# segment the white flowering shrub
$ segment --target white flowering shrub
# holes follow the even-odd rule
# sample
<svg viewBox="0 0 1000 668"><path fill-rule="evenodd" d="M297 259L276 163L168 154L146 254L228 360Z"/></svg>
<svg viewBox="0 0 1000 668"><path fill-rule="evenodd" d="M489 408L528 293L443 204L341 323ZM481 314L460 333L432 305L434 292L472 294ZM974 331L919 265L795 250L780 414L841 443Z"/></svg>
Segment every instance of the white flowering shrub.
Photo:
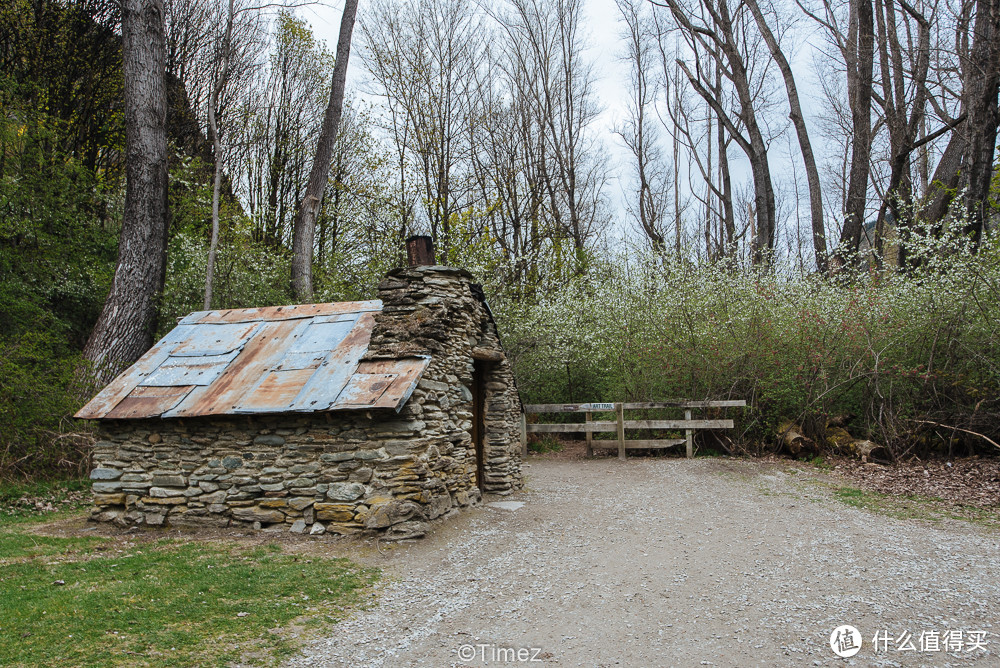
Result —
<svg viewBox="0 0 1000 668"><path fill-rule="evenodd" d="M216 308L239 308L286 304L291 302L288 293L289 259L286 254L274 252L253 241L248 230L243 228L233 228L226 231L217 253L212 306ZM203 310L208 248L208 244L199 233L185 230L174 234L169 246L165 287L161 297L158 336L162 336L176 325L177 319L191 312Z"/></svg>
<svg viewBox="0 0 1000 668"><path fill-rule="evenodd" d="M1000 312L1000 256L995 242L974 254L961 234L915 234L907 248L908 268L844 273L833 279L780 270L734 269L724 265L697 266L632 250L602 263L593 262L589 271L548 292L534 305L501 298L495 306L508 352L514 364L520 390L527 402L610 401L648 401L672 398L706 399L742 398L751 406L746 412L734 411L744 446L773 442L779 421L791 418L821 442L830 416L846 417L852 435L884 443L897 458L917 449L992 447L978 436L950 428L968 429L999 441L1000 351L997 323Z"/></svg>

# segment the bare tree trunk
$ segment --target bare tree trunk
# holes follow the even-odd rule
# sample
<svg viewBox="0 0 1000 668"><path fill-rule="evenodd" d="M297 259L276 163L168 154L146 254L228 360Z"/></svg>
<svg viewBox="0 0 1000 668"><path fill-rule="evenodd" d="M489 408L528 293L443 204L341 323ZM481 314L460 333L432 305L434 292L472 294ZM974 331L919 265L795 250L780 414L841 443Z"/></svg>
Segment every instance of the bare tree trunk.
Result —
<svg viewBox="0 0 1000 668"><path fill-rule="evenodd" d="M929 148L923 140L927 135L927 122L926 113L920 118L919 140L921 143L921 147L918 160L918 175L920 187L919 196L921 198L925 197L929 188Z"/></svg>
<svg viewBox="0 0 1000 668"><path fill-rule="evenodd" d="M717 189L712 180L715 176L713 168L713 152L716 147L712 141L713 130L715 115L709 112L706 117L706 161L705 180L706 178L704 233L706 256L706 262L711 262L713 258L711 243L712 203L713 191ZM715 68L714 85L721 89L721 82L718 75L720 69L716 63ZM723 128L719 127L719 135L721 136Z"/></svg>
<svg viewBox="0 0 1000 668"><path fill-rule="evenodd" d="M351 39L357 11L358 0L346 0L339 33L336 58L332 79L330 97L306 191L297 213L293 231L291 275L291 286L297 300L305 303L312 299L312 265L315 227L316 218L321 206L332 160L337 133L343 106L343 101L346 84L346 74L351 45Z"/></svg>
<svg viewBox="0 0 1000 668"><path fill-rule="evenodd" d="M965 232L970 234L974 244L979 245L989 210L989 195L996 149L998 114L998 96L1000 86L1000 0L976 0L977 12L974 31L974 40L966 70L970 75L965 82L962 93L966 103L968 144L966 165L962 172L960 187L965 190L964 205L968 220Z"/></svg>
<svg viewBox="0 0 1000 668"><path fill-rule="evenodd" d="M763 38L782 75L786 89L790 112L789 117L795 128L805 168L809 190L812 233L816 265L819 272L825 272L827 267L827 248L820 180L801 106L792 70L774 35L767 24L756 0L745 0L745 3L752 13Z"/></svg>
<svg viewBox="0 0 1000 668"><path fill-rule="evenodd" d="M214 271L219 237L219 206L222 170L222 144L218 124L218 107L221 94L228 80L231 56L230 51L233 26L235 15L235 0L229 0L226 25L222 48L222 66L212 90L209 101L208 118L213 141L214 171L212 206L212 225L210 247L207 264L203 310L210 310L213 296Z"/></svg>
<svg viewBox="0 0 1000 668"><path fill-rule="evenodd" d="M871 113L874 55L874 18L871 0L851 0L851 18L845 58L847 62L848 92L852 117L852 151L848 187L845 205L845 218L837 250L833 270L845 265L848 256L859 249L864 222L870 171L871 139Z"/></svg>
<svg viewBox="0 0 1000 668"><path fill-rule="evenodd" d="M167 152L164 12L162 0L123 0L122 13L124 99L126 134L126 192L118 260L110 291L98 320L83 351L84 358L93 364L91 382L104 385L140 357L151 346L156 325L157 298L164 284L167 240Z"/></svg>
<svg viewBox="0 0 1000 668"><path fill-rule="evenodd" d="M875 0L878 31L879 52L883 94L882 104L885 122L889 132L890 156L890 177L876 221L874 251L877 265L882 266L887 221L891 221L901 236L909 235L901 213L911 202L913 189L911 155L917 146L916 137L922 125L927 90L925 85L930 61L930 22L903 0L899 3L920 26L916 49L910 42L912 71L904 72L903 51L899 38L894 1ZM912 80L913 96L908 117L906 99L907 79Z"/></svg>
<svg viewBox="0 0 1000 668"><path fill-rule="evenodd" d="M679 159L679 143L677 139L676 113L680 106L680 81L679 64L675 63L674 94L674 102L675 114L670 115L674 119L673 144L673 155L674 175L673 182L674 204L675 250L676 255L680 258L682 246L682 224L681 213L678 163Z"/></svg>
<svg viewBox="0 0 1000 668"><path fill-rule="evenodd" d="M222 169L221 158L221 142L218 137L215 108L210 105L209 110L209 121L215 135L213 145L215 159L212 199L212 214L210 247L207 262L203 307L204 311L211 309L213 296L215 267L219 234L219 207Z"/></svg>
<svg viewBox="0 0 1000 668"><path fill-rule="evenodd" d="M962 128L952 134L934 172L923 212L924 219L933 222L942 221L947 214L955 192L965 189L964 207L971 221L966 230L978 242L981 238L985 216L997 129L998 53L1000 49L1000 20L997 0L981 0L976 3L975 29L959 34L968 38L968 33L972 32L972 45L965 56L962 48L958 48L962 66L962 115L950 124L956 126L964 120Z"/></svg>
<svg viewBox="0 0 1000 668"><path fill-rule="evenodd" d="M924 219L936 222L944 218L949 206L953 192L957 189L960 171L967 148L966 132L953 132L934 172L931 182L930 190L932 197L924 211Z"/></svg>
<svg viewBox="0 0 1000 668"><path fill-rule="evenodd" d="M735 257L735 215L732 198L731 172L728 159L728 151L729 141L726 137L723 122L720 116L719 120L718 145L719 173L721 190L720 199L722 205L721 212L724 231L724 243L719 243L722 248L721 253L723 257ZM716 95L721 95L722 86L721 75L721 68L716 67Z"/></svg>

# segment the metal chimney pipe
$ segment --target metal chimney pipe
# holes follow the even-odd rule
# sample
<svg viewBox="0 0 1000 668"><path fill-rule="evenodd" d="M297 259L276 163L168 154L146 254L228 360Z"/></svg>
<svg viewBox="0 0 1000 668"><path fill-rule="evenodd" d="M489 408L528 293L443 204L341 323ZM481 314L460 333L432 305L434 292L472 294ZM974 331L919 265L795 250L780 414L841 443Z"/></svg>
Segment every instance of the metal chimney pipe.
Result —
<svg viewBox="0 0 1000 668"><path fill-rule="evenodd" d="M430 236L420 235L416 235L407 239L406 244L408 263L410 267L433 265L435 264L433 240Z"/></svg>

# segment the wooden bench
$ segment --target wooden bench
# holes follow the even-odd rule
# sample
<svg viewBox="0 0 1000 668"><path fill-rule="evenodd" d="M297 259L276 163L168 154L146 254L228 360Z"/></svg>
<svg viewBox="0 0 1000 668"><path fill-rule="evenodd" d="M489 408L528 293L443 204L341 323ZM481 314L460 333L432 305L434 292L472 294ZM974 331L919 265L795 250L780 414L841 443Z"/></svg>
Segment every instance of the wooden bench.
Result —
<svg viewBox="0 0 1000 668"><path fill-rule="evenodd" d="M698 429L732 429L735 423L730 419L692 419L692 409L746 407L746 400L726 400L704 401L672 400L674 401L565 404L526 404L522 421L522 433L523 455L527 455L527 433L586 433L587 457L593 456L594 432L617 432L618 459L624 459L627 449L650 449L665 448L685 444L687 458L693 457L693 436ZM684 408L684 420L624 420L624 410L664 409L662 408ZM581 413L585 413L585 423L544 424L526 424L525 414L556 413ZM685 439L657 439L625 440L625 429L655 429L684 430ZM594 412L615 412L616 421L593 421Z"/></svg>

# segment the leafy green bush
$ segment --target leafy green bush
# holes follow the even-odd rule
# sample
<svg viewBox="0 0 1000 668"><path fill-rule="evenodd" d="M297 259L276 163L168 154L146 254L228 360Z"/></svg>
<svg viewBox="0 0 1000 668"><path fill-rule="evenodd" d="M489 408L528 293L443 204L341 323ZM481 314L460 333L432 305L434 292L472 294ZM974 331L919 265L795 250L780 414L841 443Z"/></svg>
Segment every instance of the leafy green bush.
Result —
<svg viewBox="0 0 1000 668"><path fill-rule="evenodd" d="M100 309L114 269L117 229L106 221L113 187L96 174L60 152L60 122L18 101L8 80L0 79L0 98L5 108L0 117L0 340L0 477L76 472L85 463L87 436L73 433L67 419L81 404L70 392L70 382L79 358L78 354Z"/></svg>
<svg viewBox="0 0 1000 668"><path fill-rule="evenodd" d="M217 252L212 307L217 308L239 308L286 304L291 302L288 292L289 260L286 254L269 251L253 241L245 230L228 230ZM169 246L166 282L160 307L159 332L160 337L175 326L177 320L191 312L203 310L208 243L195 232L183 231L173 235Z"/></svg>

